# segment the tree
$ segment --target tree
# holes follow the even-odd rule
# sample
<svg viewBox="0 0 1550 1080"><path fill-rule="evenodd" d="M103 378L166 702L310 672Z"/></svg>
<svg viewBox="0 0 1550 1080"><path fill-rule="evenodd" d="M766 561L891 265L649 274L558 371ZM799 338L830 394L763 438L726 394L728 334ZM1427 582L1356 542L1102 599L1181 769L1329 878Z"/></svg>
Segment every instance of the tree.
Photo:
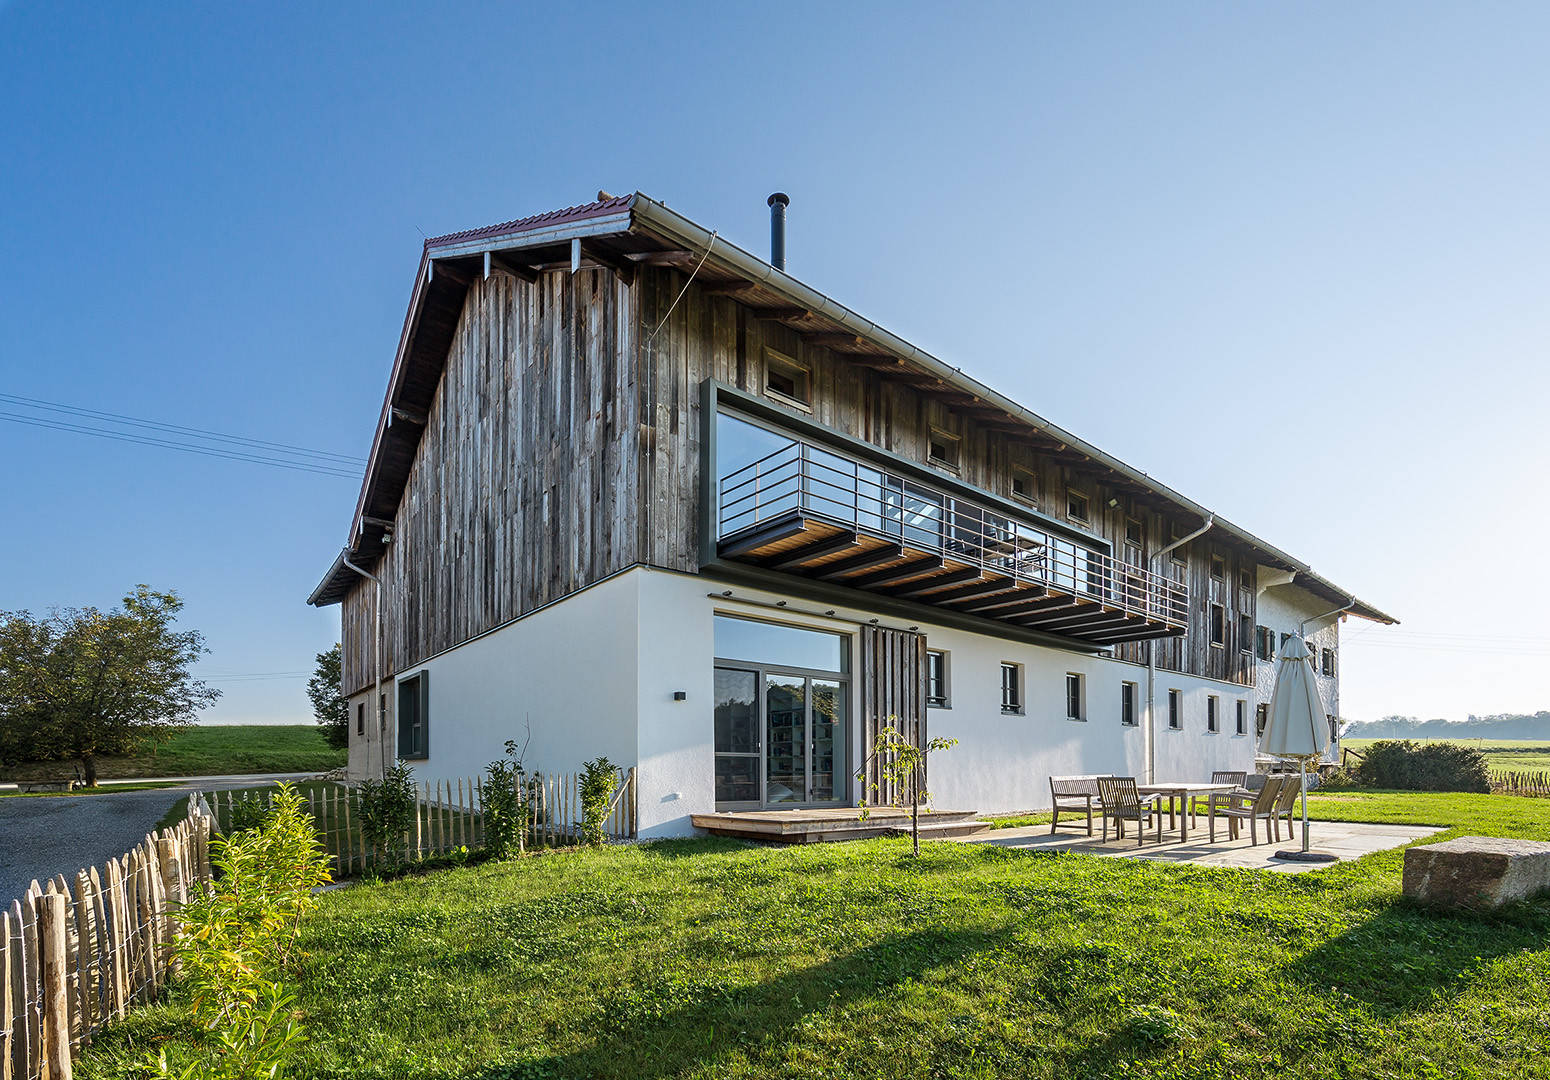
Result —
<svg viewBox="0 0 1550 1080"><path fill-rule="evenodd" d="M329 745L336 749L347 748L349 741L349 703L342 693L342 646L337 643L330 650L316 655L316 668L307 685L307 694L311 701L316 721Z"/></svg>
<svg viewBox="0 0 1550 1080"><path fill-rule="evenodd" d="M175 592L158 592L139 584L117 609L105 612L93 607L57 610L42 618L25 611L0 613L0 721L13 728L9 753L35 760L72 760L78 762L86 785L96 786L96 757L136 752L148 741L160 741L192 722L197 712L215 702L220 693L194 677L190 667L207 651L199 631L172 629L183 603Z"/></svg>
<svg viewBox="0 0 1550 1080"><path fill-rule="evenodd" d="M933 738L923 746L917 746L893 727L889 725L878 736L873 750L878 761L881 782L899 789L908 788L911 808L911 827L913 855L919 857L919 815L921 803L930 801L930 795L924 788L927 758L933 753L949 749L957 744L958 739ZM861 820L865 821L870 814L865 792L861 800ZM866 771L864 767L856 773L856 779L866 786ZM872 783L869 788L873 796L879 795L879 783ZM897 717L889 717L890 722L896 721Z"/></svg>

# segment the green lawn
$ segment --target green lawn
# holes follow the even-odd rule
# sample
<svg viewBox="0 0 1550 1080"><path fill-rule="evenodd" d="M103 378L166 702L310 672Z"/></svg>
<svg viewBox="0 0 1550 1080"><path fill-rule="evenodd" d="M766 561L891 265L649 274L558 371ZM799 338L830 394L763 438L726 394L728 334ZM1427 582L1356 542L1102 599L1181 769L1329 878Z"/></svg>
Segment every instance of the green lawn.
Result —
<svg viewBox="0 0 1550 1080"><path fill-rule="evenodd" d="M92 788L79 788L66 792L38 792L0 791L0 798L48 798L107 795L129 792L151 790L177 786L175 782L149 782L145 783L120 783ZM186 799L180 801L186 804Z"/></svg>
<svg viewBox="0 0 1550 1080"><path fill-rule="evenodd" d="M253 773L321 772L344 766L347 752L330 748L315 725L236 725L228 726L196 726L178 732L166 742L134 756L98 759L99 777L111 779L165 776L188 776ZM67 778L75 774L72 762L25 763L12 769L0 770L0 780Z"/></svg>
<svg viewBox="0 0 1550 1080"><path fill-rule="evenodd" d="M303 934L309 955L294 983L313 1039L297 1077L493 1080L587 1077L1092 1077L1543 1077L1550 1018L1550 899L1487 917L1429 913L1399 900L1399 851L1294 876L931 842L914 862L903 839L773 850L707 839L561 853L352 887L329 895ZM1550 801L1496 796L1342 793L1315 800L1318 815L1432 823L1550 840ZM77 1076L126 1077L129 1058L194 1037L174 994L171 1005L143 1010L90 1051Z"/></svg>
<svg viewBox="0 0 1550 1080"><path fill-rule="evenodd" d="M1418 739L1413 741L1419 742L1446 741L1481 750L1486 758L1490 769L1525 772L1550 771L1550 741L1465 739L1443 740ZM1344 739L1340 746L1359 753L1376 740L1372 739Z"/></svg>

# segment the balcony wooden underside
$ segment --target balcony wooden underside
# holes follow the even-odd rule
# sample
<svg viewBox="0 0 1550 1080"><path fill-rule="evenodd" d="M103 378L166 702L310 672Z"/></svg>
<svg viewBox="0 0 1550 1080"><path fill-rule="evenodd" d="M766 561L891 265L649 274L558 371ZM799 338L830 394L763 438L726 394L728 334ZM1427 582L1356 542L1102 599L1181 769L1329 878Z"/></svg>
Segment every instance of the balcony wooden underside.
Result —
<svg viewBox="0 0 1550 1080"><path fill-rule="evenodd" d="M1092 644L1106 645L1183 634L1183 622L1157 613L1139 613L1133 608L1082 592L1068 583L1036 582L911 546L896 536L873 535L796 511L759 523L721 540L720 557L808 578L923 603L1024 628L1045 631Z"/></svg>

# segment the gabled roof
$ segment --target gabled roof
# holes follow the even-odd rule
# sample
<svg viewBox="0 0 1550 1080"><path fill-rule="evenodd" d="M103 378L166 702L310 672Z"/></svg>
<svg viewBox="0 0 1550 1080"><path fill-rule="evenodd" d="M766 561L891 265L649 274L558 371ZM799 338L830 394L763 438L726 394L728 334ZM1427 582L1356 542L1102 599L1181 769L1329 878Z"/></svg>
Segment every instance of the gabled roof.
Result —
<svg viewBox="0 0 1550 1080"><path fill-rule="evenodd" d="M1292 582L1362 617L1391 624L1398 621L1314 572L1310 566L1049 421L653 199L636 192L490 226L427 239L346 549L362 566L374 564L401 499L426 416L435 395L468 287L479 276L499 268L531 279L541 268L600 264L631 280L637 265L671 265L696 273L702 283L730 291L756 311L764 308L798 332L856 362L928 390L979 421L1076 458L1114 485L1162 500L1205 521L1254 551L1259 563L1290 573ZM321 606L341 601L357 579L340 556L307 601Z"/></svg>

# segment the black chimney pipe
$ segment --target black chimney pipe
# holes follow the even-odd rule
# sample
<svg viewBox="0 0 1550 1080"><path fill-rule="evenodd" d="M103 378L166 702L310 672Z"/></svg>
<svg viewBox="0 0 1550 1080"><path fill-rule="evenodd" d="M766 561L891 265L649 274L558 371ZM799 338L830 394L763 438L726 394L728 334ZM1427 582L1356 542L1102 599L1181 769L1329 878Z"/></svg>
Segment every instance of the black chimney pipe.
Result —
<svg viewBox="0 0 1550 1080"><path fill-rule="evenodd" d="M770 195L767 201L771 211L771 252L770 263L778 270L785 271L785 212L790 200L785 193L777 192Z"/></svg>

